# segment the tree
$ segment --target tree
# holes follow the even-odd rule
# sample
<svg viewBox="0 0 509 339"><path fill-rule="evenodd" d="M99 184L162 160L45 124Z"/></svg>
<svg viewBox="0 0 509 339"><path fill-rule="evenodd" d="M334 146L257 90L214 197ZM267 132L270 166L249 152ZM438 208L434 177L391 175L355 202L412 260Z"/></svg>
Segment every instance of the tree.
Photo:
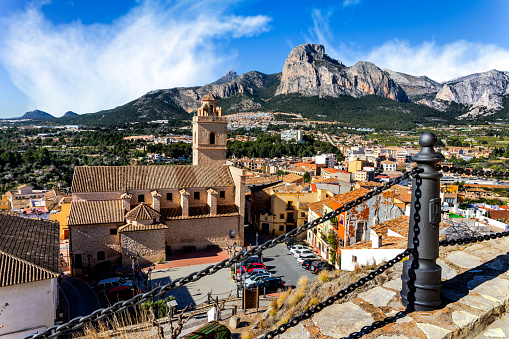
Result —
<svg viewBox="0 0 509 339"><path fill-rule="evenodd" d="M305 183L306 181L306 183L311 181L311 180L309 172L305 172L304 176L303 177Z"/></svg>

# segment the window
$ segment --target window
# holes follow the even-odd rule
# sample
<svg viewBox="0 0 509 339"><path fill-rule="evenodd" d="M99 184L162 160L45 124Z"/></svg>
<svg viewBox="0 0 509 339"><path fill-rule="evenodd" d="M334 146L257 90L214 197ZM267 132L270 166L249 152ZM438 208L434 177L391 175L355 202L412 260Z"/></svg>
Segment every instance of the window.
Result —
<svg viewBox="0 0 509 339"><path fill-rule="evenodd" d="M223 199L225 198L225 191L219 191L219 197Z"/></svg>
<svg viewBox="0 0 509 339"><path fill-rule="evenodd" d="M279 227L279 231L282 232L284 231L284 225L280 225Z"/></svg>
<svg viewBox="0 0 509 339"><path fill-rule="evenodd" d="M352 263L357 263L357 257L356 256L352 256Z"/></svg>
<svg viewBox="0 0 509 339"><path fill-rule="evenodd" d="M111 229L110 230L110 235L117 235L117 228L113 228Z"/></svg>
<svg viewBox="0 0 509 339"><path fill-rule="evenodd" d="M172 201L172 193L166 193L166 200L168 201Z"/></svg>
<svg viewBox="0 0 509 339"><path fill-rule="evenodd" d="M200 198L200 192L194 192L194 198L195 200L199 200Z"/></svg>
<svg viewBox="0 0 509 339"><path fill-rule="evenodd" d="M284 214L280 214L280 219L284 219Z"/></svg>
<svg viewBox="0 0 509 339"><path fill-rule="evenodd" d="M97 252L97 260L105 260L105 253L104 251L101 251Z"/></svg>
<svg viewBox="0 0 509 339"><path fill-rule="evenodd" d="M210 143L211 145L215 144L215 135L214 133L210 133Z"/></svg>
<svg viewBox="0 0 509 339"><path fill-rule="evenodd" d="M230 230L229 232L229 236L231 239L235 238L235 230Z"/></svg>
<svg viewBox="0 0 509 339"><path fill-rule="evenodd" d="M142 194L140 195L138 195L138 202L140 202L140 203L145 201L144 195Z"/></svg>
<svg viewBox="0 0 509 339"><path fill-rule="evenodd" d="M305 212L301 212L301 217L304 218L305 216Z"/></svg>

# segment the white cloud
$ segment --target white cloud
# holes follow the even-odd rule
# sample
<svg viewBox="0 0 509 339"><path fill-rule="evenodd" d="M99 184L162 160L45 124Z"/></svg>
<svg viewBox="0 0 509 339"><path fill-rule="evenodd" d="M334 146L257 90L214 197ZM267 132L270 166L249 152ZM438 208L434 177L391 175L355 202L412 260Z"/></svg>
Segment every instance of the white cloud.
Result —
<svg viewBox="0 0 509 339"><path fill-rule="evenodd" d="M14 84L31 99L31 106L59 116L68 109L82 113L111 108L128 102L153 89L198 85L219 77L232 61L235 53L229 50L216 49L214 44L231 38L249 37L268 31L270 18L262 15L245 17L227 13L228 3L223 1L179 1L169 4L158 1L145 0L127 14L108 25L85 25L79 22L56 26L47 20L37 6L28 6L24 12L3 19L0 27L3 31L1 42L0 59Z"/></svg>
<svg viewBox="0 0 509 339"><path fill-rule="evenodd" d="M344 7L351 6L359 4L361 0L344 0L343 3L343 5Z"/></svg>
<svg viewBox="0 0 509 339"><path fill-rule="evenodd" d="M509 50L493 44L486 44L462 40L454 41L441 45L432 40L413 45L405 41L394 39L368 49L356 45L352 43L334 42L334 35L328 24L328 16L323 16L319 10L315 10L312 14L314 25L309 31L309 35L304 38L309 42L323 44L326 48L326 53L347 65L351 65L358 61L369 61L375 63L378 67L415 75L425 75L436 81L444 81L478 72L483 72L493 69L504 71L509 71Z"/></svg>

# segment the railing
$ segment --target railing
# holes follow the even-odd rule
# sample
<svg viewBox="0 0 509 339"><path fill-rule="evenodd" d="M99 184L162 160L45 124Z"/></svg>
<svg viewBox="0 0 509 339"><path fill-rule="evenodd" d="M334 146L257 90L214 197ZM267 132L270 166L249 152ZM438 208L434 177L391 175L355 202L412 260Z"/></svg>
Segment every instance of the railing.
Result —
<svg viewBox="0 0 509 339"><path fill-rule="evenodd" d="M438 225L440 221L440 201L439 197L440 179L442 175L438 171L472 175L480 175L484 177L509 176L509 172L480 171L437 165L442 159L433 149L437 141L436 136L430 133L424 133L419 140L423 150L413 158L418 166L355 200L270 241L252 248L233 257L182 278L177 279L166 285L157 287L147 293L138 295L127 301L120 301L107 308L97 310L87 316L74 318L65 324L51 327L41 333L30 335L23 338L52 338L66 332L78 329L92 321L99 321L114 313L122 311L151 299L164 296L168 292L200 279L205 276L213 274L222 269L244 261L248 258L311 229L324 222L328 221L378 195L403 181L413 177L411 210L408 241L408 248L400 254L345 288L273 330L266 333L262 338L272 338L283 333L349 294L384 272L409 255L409 260L405 261L402 274L403 286L401 293L403 303L408 311L432 310L438 308L441 304L440 292L441 284L441 268L436 264L439 246L443 246L483 241L508 236L509 232L505 232L450 241L438 241ZM389 318L366 327L355 335L359 337L391 321Z"/></svg>

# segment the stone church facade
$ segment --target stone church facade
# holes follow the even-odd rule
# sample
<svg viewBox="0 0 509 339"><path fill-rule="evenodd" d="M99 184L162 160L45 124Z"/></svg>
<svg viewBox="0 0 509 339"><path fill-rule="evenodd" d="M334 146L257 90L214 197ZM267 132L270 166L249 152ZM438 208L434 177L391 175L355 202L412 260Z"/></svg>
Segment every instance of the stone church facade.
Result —
<svg viewBox="0 0 509 339"><path fill-rule="evenodd" d="M81 166L75 168L72 186L72 202L68 220L70 235L70 247L76 274L80 274L88 265L92 266L104 260L121 261L123 266L130 265L132 256L138 255L140 265L165 260L167 250L206 249L212 246L224 247L227 241L243 244L244 235L244 200L245 180L244 171L224 164L226 157L226 118L221 116L221 108L217 107L217 101L210 92L202 101L202 106L193 120L193 165L137 166Z"/></svg>

